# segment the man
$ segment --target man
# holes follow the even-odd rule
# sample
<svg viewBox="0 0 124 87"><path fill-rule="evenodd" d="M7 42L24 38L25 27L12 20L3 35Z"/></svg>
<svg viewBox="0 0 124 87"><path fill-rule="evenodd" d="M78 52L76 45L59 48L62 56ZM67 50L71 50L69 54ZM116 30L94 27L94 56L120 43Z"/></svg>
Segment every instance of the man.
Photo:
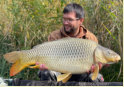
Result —
<svg viewBox="0 0 124 87"><path fill-rule="evenodd" d="M69 37L79 38L92 40L98 43L98 41L95 35L85 28L82 24L84 20L84 13L83 9L79 4L73 3L71 4L69 4L64 8L63 13L63 20L62 18L63 23L63 27L59 30L54 31L49 35L48 40L49 41L57 40L62 38ZM46 66L42 64L41 67L42 70L39 72L39 76L41 80L49 80L56 81L57 74L58 75L62 73L52 71L44 70L48 68ZM92 70L86 73L79 75L72 75L72 76L69 81L79 81L92 82L91 77L91 76L90 72L93 72L93 67L92 65L91 69ZM99 74L97 80L94 81L104 81L104 80L101 74ZM99 63L99 65L101 69L101 65Z"/></svg>

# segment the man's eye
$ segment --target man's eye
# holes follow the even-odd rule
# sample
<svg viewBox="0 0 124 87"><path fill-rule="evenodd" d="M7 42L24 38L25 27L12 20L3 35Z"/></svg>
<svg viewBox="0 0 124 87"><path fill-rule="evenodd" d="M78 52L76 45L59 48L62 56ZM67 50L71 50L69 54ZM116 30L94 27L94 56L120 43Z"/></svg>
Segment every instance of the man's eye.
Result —
<svg viewBox="0 0 124 87"><path fill-rule="evenodd" d="M68 19L69 21L73 21L73 19Z"/></svg>

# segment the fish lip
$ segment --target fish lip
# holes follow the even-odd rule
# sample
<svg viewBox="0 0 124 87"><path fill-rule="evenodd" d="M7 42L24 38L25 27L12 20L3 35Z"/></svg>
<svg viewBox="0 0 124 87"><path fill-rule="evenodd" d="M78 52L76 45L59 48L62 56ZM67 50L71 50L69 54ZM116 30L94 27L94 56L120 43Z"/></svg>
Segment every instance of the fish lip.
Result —
<svg viewBox="0 0 124 87"><path fill-rule="evenodd" d="M120 61L121 59L120 56L116 57L115 63L116 61L116 63Z"/></svg>
<svg viewBox="0 0 124 87"><path fill-rule="evenodd" d="M116 62L114 62L102 63L100 62L103 66L107 64L114 64Z"/></svg>
<svg viewBox="0 0 124 87"><path fill-rule="evenodd" d="M108 62L107 64L111 64L118 63L120 59L116 58L115 61Z"/></svg>
<svg viewBox="0 0 124 87"><path fill-rule="evenodd" d="M114 61L117 63L120 61L118 60Z"/></svg>
<svg viewBox="0 0 124 87"><path fill-rule="evenodd" d="M117 62L115 62L109 62L106 64L113 64Z"/></svg>

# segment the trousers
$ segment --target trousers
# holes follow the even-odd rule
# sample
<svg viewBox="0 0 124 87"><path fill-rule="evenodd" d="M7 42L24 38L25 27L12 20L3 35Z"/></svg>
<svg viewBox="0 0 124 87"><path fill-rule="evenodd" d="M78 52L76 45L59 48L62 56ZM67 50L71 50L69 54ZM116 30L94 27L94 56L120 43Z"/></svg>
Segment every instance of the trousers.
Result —
<svg viewBox="0 0 124 87"><path fill-rule="evenodd" d="M104 78L103 78L102 74L99 73L96 80L93 80L91 79L92 73L84 73L82 74L72 74L72 77L67 81L72 81L81 82L79 81L84 82L104 82ZM61 75L61 73L53 71L45 70L41 70L43 71L39 70L38 73L38 75L41 81L57 81L57 76L60 75Z"/></svg>

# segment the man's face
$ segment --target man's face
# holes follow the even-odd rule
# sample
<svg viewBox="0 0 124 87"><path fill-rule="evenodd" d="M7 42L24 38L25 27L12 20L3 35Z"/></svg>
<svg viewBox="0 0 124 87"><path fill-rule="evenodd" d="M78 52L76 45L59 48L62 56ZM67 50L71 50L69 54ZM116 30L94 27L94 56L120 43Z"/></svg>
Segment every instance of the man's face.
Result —
<svg viewBox="0 0 124 87"><path fill-rule="evenodd" d="M82 22L78 19L77 20L75 12L71 12L63 14L63 25L66 33L75 33L77 30L77 28L78 30Z"/></svg>

